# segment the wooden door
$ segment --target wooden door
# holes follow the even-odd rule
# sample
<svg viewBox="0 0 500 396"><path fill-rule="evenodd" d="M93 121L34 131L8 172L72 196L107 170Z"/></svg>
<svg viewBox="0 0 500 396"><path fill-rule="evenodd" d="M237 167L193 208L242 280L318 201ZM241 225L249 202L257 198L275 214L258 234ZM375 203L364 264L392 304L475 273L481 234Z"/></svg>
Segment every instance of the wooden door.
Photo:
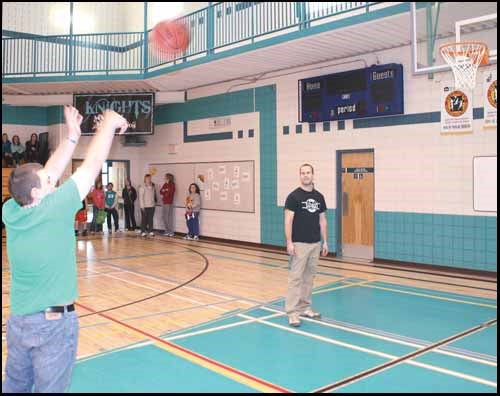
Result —
<svg viewBox="0 0 500 396"><path fill-rule="evenodd" d="M342 246L341 250L343 256L357 258L373 260L374 232L374 156L373 152L360 152L358 153L343 153L341 159L342 185L341 202L342 222L341 226L342 230Z"/></svg>

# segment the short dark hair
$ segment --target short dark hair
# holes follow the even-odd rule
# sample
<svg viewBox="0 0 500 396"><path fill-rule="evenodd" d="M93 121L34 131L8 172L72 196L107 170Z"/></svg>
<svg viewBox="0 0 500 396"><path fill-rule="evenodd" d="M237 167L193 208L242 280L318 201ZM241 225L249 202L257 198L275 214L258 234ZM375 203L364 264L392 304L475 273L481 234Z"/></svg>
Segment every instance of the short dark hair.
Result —
<svg viewBox="0 0 500 396"><path fill-rule="evenodd" d="M303 167L307 167L306 166L311 168L312 173L314 174L314 170L313 166L307 163L302 164L299 168L299 173L300 171Z"/></svg>
<svg viewBox="0 0 500 396"><path fill-rule="evenodd" d="M111 184L111 187L114 187L114 184L111 182L110 181L107 185L108 188Z"/></svg>
<svg viewBox="0 0 500 396"><path fill-rule="evenodd" d="M188 193L191 193L191 186L193 186L194 185L196 189L196 193L200 194L200 190L199 186L195 183L191 183L188 189Z"/></svg>
<svg viewBox="0 0 500 396"><path fill-rule="evenodd" d="M30 204L34 201L30 191L34 188L41 188L41 183L40 178L37 174L37 172L44 168L40 163L27 163L16 168L9 176L8 187L9 193L20 206L25 206Z"/></svg>

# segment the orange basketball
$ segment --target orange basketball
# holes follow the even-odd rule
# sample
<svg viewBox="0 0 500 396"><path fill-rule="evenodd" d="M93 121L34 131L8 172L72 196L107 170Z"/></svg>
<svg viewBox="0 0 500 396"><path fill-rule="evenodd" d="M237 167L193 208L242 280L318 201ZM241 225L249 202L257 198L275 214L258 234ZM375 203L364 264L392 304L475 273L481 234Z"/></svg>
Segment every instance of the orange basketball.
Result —
<svg viewBox="0 0 500 396"><path fill-rule="evenodd" d="M151 32L150 37L150 44L153 50L163 53L176 53L185 51L189 44L189 33L187 27L182 23L175 21L167 21L169 20L157 23Z"/></svg>

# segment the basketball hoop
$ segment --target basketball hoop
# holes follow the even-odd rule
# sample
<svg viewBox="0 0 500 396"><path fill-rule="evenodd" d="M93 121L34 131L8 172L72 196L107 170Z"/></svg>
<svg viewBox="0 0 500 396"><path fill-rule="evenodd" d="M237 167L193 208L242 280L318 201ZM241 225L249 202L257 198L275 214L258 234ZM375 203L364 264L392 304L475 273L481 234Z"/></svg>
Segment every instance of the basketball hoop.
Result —
<svg viewBox="0 0 500 396"><path fill-rule="evenodd" d="M476 75L477 70L480 64L484 65L488 64L489 60L488 54L489 54L487 45L480 42L460 42L442 45L440 48L440 52L444 59L452 68L454 74L456 86L458 88L463 88L467 87L471 89L475 87Z"/></svg>

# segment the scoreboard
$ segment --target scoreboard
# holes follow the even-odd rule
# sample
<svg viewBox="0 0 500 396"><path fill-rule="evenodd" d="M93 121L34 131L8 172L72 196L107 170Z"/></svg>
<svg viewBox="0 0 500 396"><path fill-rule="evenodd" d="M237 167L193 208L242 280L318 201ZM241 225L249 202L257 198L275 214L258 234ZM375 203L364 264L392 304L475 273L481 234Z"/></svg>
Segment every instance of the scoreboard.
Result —
<svg viewBox="0 0 500 396"><path fill-rule="evenodd" d="M403 77L403 68L401 64L387 64L385 65L376 65L366 68L315 77L299 80L299 122L313 122L352 119L393 115L404 113Z"/></svg>

